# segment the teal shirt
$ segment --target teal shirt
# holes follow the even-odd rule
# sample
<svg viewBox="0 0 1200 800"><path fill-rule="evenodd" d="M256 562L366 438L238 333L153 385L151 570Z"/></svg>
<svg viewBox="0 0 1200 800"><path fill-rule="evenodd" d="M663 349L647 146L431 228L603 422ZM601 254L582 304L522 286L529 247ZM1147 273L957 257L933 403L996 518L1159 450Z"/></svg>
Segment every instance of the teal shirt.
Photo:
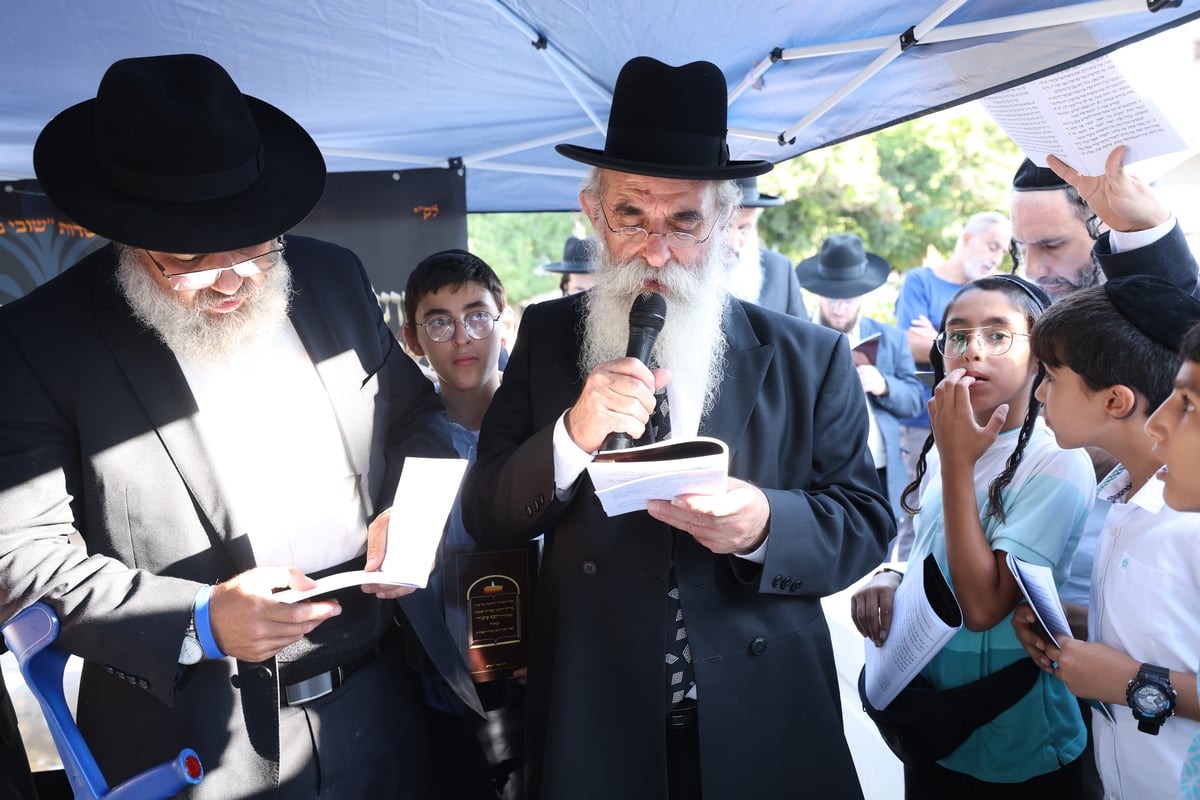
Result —
<svg viewBox="0 0 1200 800"><path fill-rule="evenodd" d="M1065 451L1057 447L1052 432L1039 420L1013 479L1002 498L1008 519L1002 524L993 518L983 520L983 529L993 549L1009 552L1025 561L1052 567L1058 586L1064 582L1095 493L1095 475L1090 460L1082 450ZM1041 672L1032 690L1020 701L974 733L956 751L938 763L945 767L993 783L1017 783L1045 774L1079 757L1086 745L1086 734L1075 699L1059 679ZM939 689L970 683L1027 656L1011 627L1011 613L995 626L979 633L962 628L921 672ZM915 540L909 563L910 569L932 552L950 581L943 521L939 460L932 451L921 497L921 510L914 521ZM987 489L993 477L1001 471L1017 440L1017 430L1002 433L975 465L976 497L982 514L986 513Z"/></svg>

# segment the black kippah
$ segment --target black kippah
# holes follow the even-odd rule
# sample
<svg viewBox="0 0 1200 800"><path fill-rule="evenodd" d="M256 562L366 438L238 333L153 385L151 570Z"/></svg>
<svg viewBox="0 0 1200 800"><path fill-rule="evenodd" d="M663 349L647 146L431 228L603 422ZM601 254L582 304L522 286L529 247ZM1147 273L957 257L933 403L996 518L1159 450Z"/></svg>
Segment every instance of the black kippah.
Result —
<svg viewBox="0 0 1200 800"><path fill-rule="evenodd" d="M1161 278L1144 275L1128 275L1106 282L1103 286L1109 300L1117 311L1131 324L1151 339L1175 352L1179 351L1183 336L1191 327L1200 321L1200 300Z"/></svg>
<svg viewBox="0 0 1200 800"><path fill-rule="evenodd" d="M994 279L999 279L1015 286L1036 302L1040 307L1040 311L1045 311L1052 303L1052 299L1039 285L1017 276L1002 274L995 274L987 277Z"/></svg>
<svg viewBox="0 0 1200 800"><path fill-rule="evenodd" d="M1030 159L1026 158L1019 167L1013 179L1013 189L1018 192L1031 191L1040 191L1066 188L1070 185L1064 181L1049 168L1036 166Z"/></svg>

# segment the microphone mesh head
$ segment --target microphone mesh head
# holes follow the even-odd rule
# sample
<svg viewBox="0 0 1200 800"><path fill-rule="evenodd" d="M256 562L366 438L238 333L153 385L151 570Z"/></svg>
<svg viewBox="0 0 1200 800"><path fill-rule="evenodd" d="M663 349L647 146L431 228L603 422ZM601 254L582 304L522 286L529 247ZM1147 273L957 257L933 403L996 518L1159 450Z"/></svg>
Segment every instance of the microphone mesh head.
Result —
<svg viewBox="0 0 1200 800"><path fill-rule="evenodd" d="M642 292L633 302L630 313L630 326L648 328L661 331L665 323L666 305L665 299L661 294L654 292Z"/></svg>

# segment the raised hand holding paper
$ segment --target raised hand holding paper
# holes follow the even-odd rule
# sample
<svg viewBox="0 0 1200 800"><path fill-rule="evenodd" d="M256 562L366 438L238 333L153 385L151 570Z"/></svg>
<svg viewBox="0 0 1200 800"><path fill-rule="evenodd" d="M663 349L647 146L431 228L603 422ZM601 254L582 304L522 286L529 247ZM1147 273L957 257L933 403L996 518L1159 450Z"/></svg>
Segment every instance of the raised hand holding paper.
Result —
<svg viewBox="0 0 1200 800"><path fill-rule="evenodd" d="M388 523L387 548L382 565L378 571L357 570L333 574L319 579L314 588L306 591L288 590L276 593L273 597L282 602L291 603L351 586L367 584L389 584L425 588L449 514L468 464L466 459L441 459L410 457L406 459L392 507L393 511Z"/></svg>

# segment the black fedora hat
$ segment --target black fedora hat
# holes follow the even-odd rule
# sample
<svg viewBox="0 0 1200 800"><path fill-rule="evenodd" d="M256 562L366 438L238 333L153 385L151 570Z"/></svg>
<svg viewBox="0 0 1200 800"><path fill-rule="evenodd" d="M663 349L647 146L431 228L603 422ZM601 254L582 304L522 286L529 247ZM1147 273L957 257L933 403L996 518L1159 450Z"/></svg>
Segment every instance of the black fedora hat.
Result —
<svg viewBox="0 0 1200 800"><path fill-rule="evenodd" d="M746 208L758 208L777 207L785 204L785 200L781 197L773 195L764 194L759 191L756 177L737 179L737 183L742 193L741 207Z"/></svg>
<svg viewBox="0 0 1200 800"><path fill-rule="evenodd" d="M837 298L847 298L860 296L877 288L886 282L890 269L888 262L878 255L866 252L860 237L853 234L832 234L823 241L818 255L801 261L796 268L797 276L802 287L822 297Z"/></svg>
<svg viewBox="0 0 1200 800"><path fill-rule="evenodd" d="M614 89L604 149L600 150L562 143L555 148L561 155L593 166L646 176L698 180L733 179L763 174L774 168L770 161L730 161L727 141L727 85L721 70L710 62L696 61L676 68L649 57L641 56L629 60L620 71Z"/></svg>
<svg viewBox="0 0 1200 800"><path fill-rule="evenodd" d="M596 242L595 237L589 237L582 239L575 237L569 237L565 244L562 260L542 265L541 269L548 272L557 273L592 273L594 266Z"/></svg>
<svg viewBox="0 0 1200 800"><path fill-rule="evenodd" d="M65 109L45 126L34 147L35 172L48 197L75 222L101 236L130 245L169 252L198 253L232 250L267 241L296 225L315 207L324 189L326 172L321 152L300 125L277 108L242 93L221 65L202 55L182 54L120 60L105 72L95 98Z"/></svg>

